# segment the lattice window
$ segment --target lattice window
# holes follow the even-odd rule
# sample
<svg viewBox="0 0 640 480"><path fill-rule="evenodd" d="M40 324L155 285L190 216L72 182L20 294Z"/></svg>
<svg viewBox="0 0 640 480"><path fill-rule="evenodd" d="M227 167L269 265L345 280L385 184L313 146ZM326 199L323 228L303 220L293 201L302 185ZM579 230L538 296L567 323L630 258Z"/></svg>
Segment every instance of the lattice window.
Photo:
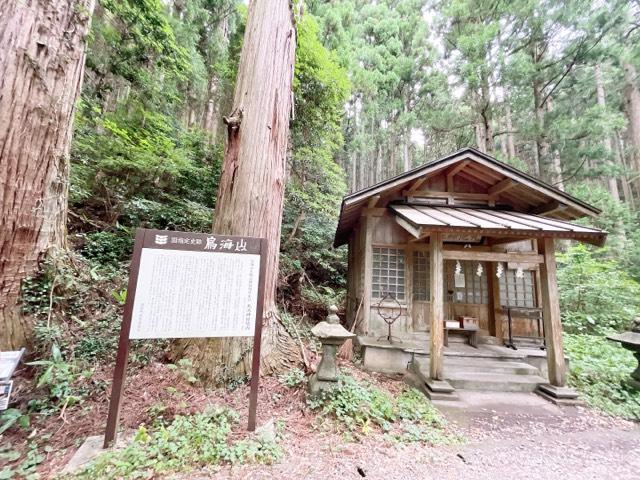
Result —
<svg viewBox="0 0 640 480"><path fill-rule="evenodd" d="M522 278L517 278L515 269L506 269L499 280L500 288L500 297L501 305L516 307L526 307L531 308L536 307L535 294L534 271L530 270L523 270L523 274Z"/></svg>
<svg viewBox="0 0 640 480"><path fill-rule="evenodd" d="M405 260L404 251L400 249L380 247L373 247L373 260L372 297L378 299L382 298L387 293L392 295L398 300L405 300Z"/></svg>
<svg viewBox="0 0 640 480"><path fill-rule="evenodd" d="M429 255L427 252L419 251L413 251L413 300L420 301L430 301L430 284L429 286L430 278L430 270Z"/></svg>
<svg viewBox="0 0 640 480"><path fill-rule="evenodd" d="M480 276L477 275L478 266L478 262L468 261L460 261L462 269L461 278L456 282L455 273L456 261L445 261L446 283L448 296L453 303L474 304L488 304L488 287L487 274L484 263L482 263L482 272Z"/></svg>

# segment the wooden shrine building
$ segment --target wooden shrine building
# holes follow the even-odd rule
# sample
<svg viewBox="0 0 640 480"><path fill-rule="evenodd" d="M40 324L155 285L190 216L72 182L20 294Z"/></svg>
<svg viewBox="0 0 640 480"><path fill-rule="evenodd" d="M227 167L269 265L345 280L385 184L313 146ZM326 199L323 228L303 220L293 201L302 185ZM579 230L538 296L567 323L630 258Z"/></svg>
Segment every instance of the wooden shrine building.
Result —
<svg viewBox="0 0 640 480"><path fill-rule="evenodd" d="M385 181L349 195L343 199L334 246L348 244L348 288L347 321L354 322L359 344L363 349L365 367L381 371L401 371L411 364L424 381L427 394L444 396L472 384L479 390L478 379L486 378L486 388L512 390L511 386L519 382L531 391L542 388L543 394L552 400L571 400L576 396L566 388L566 369L556 274L555 239L576 240L600 246L605 242L607 232L569 222L582 217L597 216L599 210L529 175L472 148L466 148ZM517 376L516 364L525 365L530 383ZM512 363L515 374L504 375L505 368ZM482 371L480 359L486 361L486 372Z"/></svg>

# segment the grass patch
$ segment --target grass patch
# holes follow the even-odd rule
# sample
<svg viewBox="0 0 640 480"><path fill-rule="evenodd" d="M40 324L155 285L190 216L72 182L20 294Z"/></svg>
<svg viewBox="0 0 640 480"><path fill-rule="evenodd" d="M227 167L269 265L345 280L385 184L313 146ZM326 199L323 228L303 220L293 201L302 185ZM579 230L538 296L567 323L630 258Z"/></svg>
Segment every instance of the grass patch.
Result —
<svg viewBox="0 0 640 480"><path fill-rule="evenodd" d="M565 349L570 358L570 369L569 384L580 392L588 405L609 414L640 421L640 392L627 386L626 382L637 364L631 352L608 340L604 336L594 335L565 334Z"/></svg>
<svg viewBox="0 0 640 480"><path fill-rule="evenodd" d="M99 457L85 470L73 478L92 479L154 478L158 475L180 472L187 472L197 468L203 468L224 463L271 463L280 458L281 450L276 442L259 438L229 441L232 425L238 421L239 417L233 410L219 407L208 412L187 416L178 416L167 426L159 425L149 430L141 426L132 443L123 449L107 453Z"/></svg>
<svg viewBox="0 0 640 480"><path fill-rule="evenodd" d="M385 433L385 438L391 441L404 443L419 442L434 444L450 444L461 440L445 431L446 421L424 396L416 390L408 388L395 398L389 393L369 383L359 382L350 376L342 375L334 388L321 393L318 397L307 400L310 408L333 420L333 425L348 438L366 435L375 430L380 430Z"/></svg>

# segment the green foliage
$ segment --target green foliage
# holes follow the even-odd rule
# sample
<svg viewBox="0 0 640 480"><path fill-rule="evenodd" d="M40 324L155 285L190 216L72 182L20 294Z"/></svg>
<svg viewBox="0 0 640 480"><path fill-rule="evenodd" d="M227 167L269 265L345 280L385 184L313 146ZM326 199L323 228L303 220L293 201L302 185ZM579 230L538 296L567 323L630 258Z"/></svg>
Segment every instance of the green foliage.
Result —
<svg viewBox="0 0 640 480"><path fill-rule="evenodd" d="M619 253L625 251L630 245L632 238L625 238L625 236L638 230L638 219L628 205L613 199L608 191L600 186L583 183L571 187L570 193L596 207L603 212L596 217L582 223L603 229L609 233L605 249L595 252L599 256L613 256L620 259ZM610 254L615 251L615 255Z"/></svg>
<svg viewBox="0 0 640 480"><path fill-rule="evenodd" d="M94 67L108 67L111 74L120 76L134 83L145 82L144 74L145 70L140 68L140 64L157 66L178 75L187 75L190 69L186 50L177 44L175 33L168 19L164 6L160 0L102 0L100 5L112 15L104 18L112 21L101 23L94 27L94 32L99 33L104 41L110 48L115 50L114 56L121 61L90 64Z"/></svg>
<svg viewBox="0 0 640 480"><path fill-rule="evenodd" d="M86 237L86 242L83 248L82 253L84 256L102 266L116 266L130 257L133 247L133 243L130 232L124 230L120 230L116 232L101 231L88 233Z"/></svg>
<svg viewBox="0 0 640 480"><path fill-rule="evenodd" d="M344 285L344 274L346 270L345 251L330 249L337 218L340 201L346 189L345 173L335 160L343 143L341 124L344 104L348 96L350 84L346 72L339 64L337 58L320 43L318 26L312 15L305 15L297 25L298 31L294 85L296 119L293 123L291 133L293 149L290 165L292 174L286 186L285 206L283 216L282 269L284 278L298 278L303 271L311 280L332 287Z"/></svg>
<svg viewBox="0 0 640 480"><path fill-rule="evenodd" d="M558 279L563 324L568 333L604 333L613 329L622 330L630 326L633 319L640 311L640 285L628 275L617 261L597 259L583 244L571 248L565 253L558 254L557 259L559 264Z"/></svg>
<svg viewBox="0 0 640 480"><path fill-rule="evenodd" d="M89 378L93 372L88 370L82 371L78 364L64 359L60 349L55 343L52 348L51 357L52 358L30 362L29 365L41 367L42 369L37 378L36 388L46 388L54 409L71 406L81 401L86 392L82 388L77 386L78 381L82 378Z"/></svg>
<svg viewBox="0 0 640 480"><path fill-rule="evenodd" d="M255 462L260 463L270 463L281 457L280 447L274 442L258 439L230 440L232 425L238 421L239 417L235 412L227 409L213 409L209 411L189 416L177 416L169 426L160 426L150 431L143 427L139 428L133 442L121 450L110 452L99 457L76 478L97 479L137 478L162 475L177 472L187 472L196 468L216 465L224 462L235 463Z"/></svg>
<svg viewBox="0 0 640 480"><path fill-rule="evenodd" d="M343 428L352 431L358 430L366 434L371 430L372 426L376 425L386 431L390 430L391 424L396 418L392 396L371 385L365 385L348 376L340 376L336 387L321 393L317 398L309 400L309 404L312 409L320 409L323 415L331 415L335 417Z"/></svg>
<svg viewBox="0 0 640 480"><path fill-rule="evenodd" d="M296 388L301 386L305 384L306 380L304 371L296 367L291 369L287 372L280 375L279 379L280 383L290 388Z"/></svg>
<svg viewBox="0 0 640 480"><path fill-rule="evenodd" d="M10 408L0 412L0 435L10 428L14 425L18 425L22 428L28 428L30 424L30 420L28 415L23 414L21 410L14 408Z"/></svg>
<svg viewBox="0 0 640 480"><path fill-rule="evenodd" d="M433 444L450 443L456 439L444 431L445 422L438 412L421 393L413 389L407 389L395 398L388 393L373 385L360 382L349 376L342 375L339 379L335 387L307 401L310 408L318 411L324 416L332 416L338 423L338 429L353 434L368 434L375 426L383 430L389 440L401 442L425 442Z"/></svg>
<svg viewBox="0 0 640 480"><path fill-rule="evenodd" d="M85 208L90 207L101 215L110 226L122 218L125 223L135 226L140 224L140 215L149 214L143 219L146 225L162 228L174 224L184 226L192 209L198 215L208 208L209 220L220 168L221 152L212 147L206 146L203 132L190 132L174 122L169 115L148 110L134 98L130 97L113 112L86 105L79 109L72 153L72 176L71 203Z"/></svg>
<svg viewBox="0 0 640 480"><path fill-rule="evenodd" d="M21 308L23 312L38 316L46 315L49 308L49 298L52 286L52 279L47 275L41 275L36 277L28 277L23 280L21 286Z"/></svg>
<svg viewBox="0 0 640 480"><path fill-rule="evenodd" d="M569 383L579 391L589 405L610 414L640 421L640 391L633 389L626 384L630 374L636 367L637 363L632 353L601 336L591 335L579 335L565 334L564 343L566 351L570 359L570 370Z"/></svg>
<svg viewBox="0 0 640 480"><path fill-rule="evenodd" d="M97 7L93 20L86 65L88 73L77 115L71 155L70 203L81 222L77 227L83 231L117 230L117 225L205 231L210 229L222 157L222 144L213 144L210 133L201 130L204 105L219 98L210 98L211 81L216 84L219 97L232 87L230 80L237 59L229 57L226 41L220 34L229 28L234 49L240 40L234 34L238 17L232 0L215 1L189 0L174 6L174 16L160 0L108 0ZM225 29L218 28L225 21Z"/></svg>
<svg viewBox="0 0 640 480"><path fill-rule="evenodd" d="M24 459L19 463L13 467L9 466L0 470L0 480L18 479L31 480L36 480L40 477L36 470L37 466L45 460L46 456L39 448L37 442L30 442ZM20 453L13 449L10 444L2 444L0 447L0 461L13 462L20 459ZM45 453L49 453L52 447L45 447Z"/></svg>
<svg viewBox="0 0 640 480"><path fill-rule="evenodd" d="M177 370L184 379L189 383L194 384L198 382L198 378L197 378L193 364L191 360L186 358L178 360L177 364L168 364L167 367L173 370Z"/></svg>

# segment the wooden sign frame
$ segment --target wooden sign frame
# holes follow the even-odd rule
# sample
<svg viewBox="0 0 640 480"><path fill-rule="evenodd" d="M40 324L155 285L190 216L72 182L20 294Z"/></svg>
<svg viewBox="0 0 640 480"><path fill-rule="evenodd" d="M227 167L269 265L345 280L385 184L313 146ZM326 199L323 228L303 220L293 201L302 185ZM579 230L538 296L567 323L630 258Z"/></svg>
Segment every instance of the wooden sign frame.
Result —
<svg viewBox="0 0 640 480"><path fill-rule="evenodd" d="M116 438L127 367L130 343L130 336L136 291L143 248L200 252L204 254L229 253L259 254L260 260L252 360L252 369L250 387L248 431L255 431L258 392L262 327L266 264L268 244L266 239L262 238L170 231L165 230L137 229L136 234L127 290L127 294L120 333L106 428L105 433L104 448L110 447ZM206 249L207 239L214 237L223 242L220 248ZM227 249L226 245L235 245L236 249ZM245 248L238 251L238 244Z"/></svg>

